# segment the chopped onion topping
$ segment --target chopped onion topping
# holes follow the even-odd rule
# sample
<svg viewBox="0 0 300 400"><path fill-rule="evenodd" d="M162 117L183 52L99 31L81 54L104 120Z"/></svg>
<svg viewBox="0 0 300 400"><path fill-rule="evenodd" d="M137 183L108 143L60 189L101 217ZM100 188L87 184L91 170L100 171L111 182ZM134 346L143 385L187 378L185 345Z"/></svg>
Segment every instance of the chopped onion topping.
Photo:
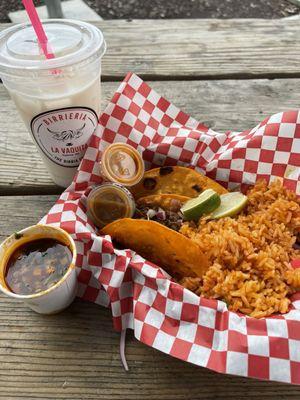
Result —
<svg viewBox="0 0 300 400"><path fill-rule="evenodd" d="M149 209L147 212L147 218L148 220L153 218L157 213L154 209Z"/></svg>

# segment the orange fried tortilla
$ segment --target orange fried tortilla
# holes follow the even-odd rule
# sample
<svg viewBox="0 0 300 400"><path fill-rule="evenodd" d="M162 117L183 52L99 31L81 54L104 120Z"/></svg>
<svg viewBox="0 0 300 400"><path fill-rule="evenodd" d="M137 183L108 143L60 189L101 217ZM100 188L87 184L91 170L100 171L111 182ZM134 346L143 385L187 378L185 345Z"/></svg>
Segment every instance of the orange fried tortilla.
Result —
<svg viewBox="0 0 300 400"><path fill-rule="evenodd" d="M113 222L106 226L102 230L102 234L108 234L118 243L125 247L135 251L146 259L156 264L166 270L169 274L175 278L180 279L187 276L192 277L201 277L206 271L208 267L208 259L196 243L181 234L166 227L154 221L140 220L125 218Z"/></svg>
<svg viewBox="0 0 300 400"><path fill-rule="evenodd" d="M175 194L190 197L196 197L204 190L209 188L215 190L217 193L222 194L227 193L227 190L211 179L203 175L196 171L189 168L178 166L164 166L166 167L156 168L145 172L143 179L135 186L130 189L136 199L155 194Z"/></svg>

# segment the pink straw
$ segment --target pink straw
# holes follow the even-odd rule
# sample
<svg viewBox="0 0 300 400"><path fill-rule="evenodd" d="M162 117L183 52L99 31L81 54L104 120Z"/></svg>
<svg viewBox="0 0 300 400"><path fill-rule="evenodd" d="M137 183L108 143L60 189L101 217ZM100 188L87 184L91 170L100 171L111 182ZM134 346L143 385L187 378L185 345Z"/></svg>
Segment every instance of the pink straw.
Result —
<svg viewBox="0 0 300 400"><path fill-rule="evenodd" d="M48 39L46 35L43 27L39 17L32 0L22 0L22 1L35 32L36 35L40 46L42 49L44 54L47 59L51 59L55 57L48 43Z"/></svg>

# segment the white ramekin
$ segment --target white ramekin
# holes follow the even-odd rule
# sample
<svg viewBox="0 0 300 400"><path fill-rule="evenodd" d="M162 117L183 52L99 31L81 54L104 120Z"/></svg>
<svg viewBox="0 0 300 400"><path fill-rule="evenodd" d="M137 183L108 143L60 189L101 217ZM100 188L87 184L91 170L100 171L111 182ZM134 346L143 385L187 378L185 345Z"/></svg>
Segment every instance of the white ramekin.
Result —
<svg viewBox="0 0 300 400"><path fill-rule="evenodd" d="M5 294L10 297L21 300L33 310L42 314L50 314L59 312L69 306L76 296L77 288L77 275L75 267L76 255L76 247L72 238L67 232L60 228L42 224L31 226L11 235L0 246L0 290ZM65 275L56 284L44 291L30 295L22 295L14 293L7 287L5 280L5 271L8 260L17 247L25 243L42 238L48 238L55 239L63 243L69 247L72 253L72 259L69 267Z"/></svg>

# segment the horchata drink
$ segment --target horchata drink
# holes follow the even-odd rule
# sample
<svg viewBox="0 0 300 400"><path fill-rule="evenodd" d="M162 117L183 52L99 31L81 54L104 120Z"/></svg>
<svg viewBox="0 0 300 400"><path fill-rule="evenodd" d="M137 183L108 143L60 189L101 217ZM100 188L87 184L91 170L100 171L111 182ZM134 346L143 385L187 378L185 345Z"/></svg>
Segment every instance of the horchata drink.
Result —
<svg viewBox="0 0 300 400"><path fill-rule="evenodd" d="M33 29L30 24L23 24L14 26L0 33L0 74L1 78L34 140L50 174L56 184L66 187L70 184L85 151L89 140L97 125L100 110L101 92L100 84L101 60L106 48L103 36L99 29L88 23L63 19L57 20L43 20L43 24L48 40L49 52L53 53L54 57L50 59L46 59L38 43Z"/></svg>

